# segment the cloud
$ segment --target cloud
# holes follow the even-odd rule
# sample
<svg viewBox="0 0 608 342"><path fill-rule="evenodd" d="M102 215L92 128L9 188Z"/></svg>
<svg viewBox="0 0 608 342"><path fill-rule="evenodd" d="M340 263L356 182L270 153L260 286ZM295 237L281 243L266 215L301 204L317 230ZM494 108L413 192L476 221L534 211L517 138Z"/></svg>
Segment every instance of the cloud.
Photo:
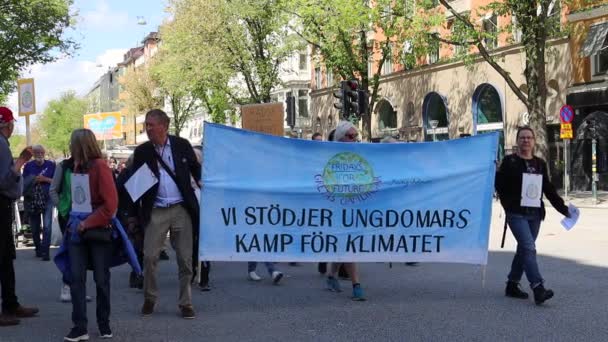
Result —
<svg viewBox="0 0 608 342"><path fill-rule="evenodd" d="M113 31L117 31L125 29L129 25L130 19L128 13L125 11L118 11L112 10L106 0L98 0L94 10L88 10L81 14L80 19L82 27L85 29L108 32Z"/></svg>
<svg viewBox="0 0 608 342"><path fill-rule="evenodd" d="M36 105L38 114L43 112L49 101L57 98L64 92L71 90L76 91L78 95L83 96L87 93L102 74L110 67L114 66L123 59L123 56L127 49L108 49L100 55L96 57L94 61L86 60L63 59L53 63L44 65L34 65L29 72L23 74L22 78L34 78L35 82ZM17 113L18 105L17 93L10 94L8 105ZM17 126L19 134L25 134L25 120L18 120ZM31 119L36 121L36 114Z"/></svg>

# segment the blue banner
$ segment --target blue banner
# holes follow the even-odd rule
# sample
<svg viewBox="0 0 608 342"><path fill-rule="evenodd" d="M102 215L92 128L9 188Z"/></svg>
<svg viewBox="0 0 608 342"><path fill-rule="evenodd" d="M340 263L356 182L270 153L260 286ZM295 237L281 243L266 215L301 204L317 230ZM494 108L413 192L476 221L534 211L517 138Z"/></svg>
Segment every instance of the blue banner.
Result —
<svg viewBox="0 0 608 342"><path fill-rule="evenodd" d="M486 264L498 135L494 133L467 138L433 143L398 143L384 144L320 142L271 136L205 122L203 180L201 204L200 260L219 261L274 261L439 262Z"/></svg>

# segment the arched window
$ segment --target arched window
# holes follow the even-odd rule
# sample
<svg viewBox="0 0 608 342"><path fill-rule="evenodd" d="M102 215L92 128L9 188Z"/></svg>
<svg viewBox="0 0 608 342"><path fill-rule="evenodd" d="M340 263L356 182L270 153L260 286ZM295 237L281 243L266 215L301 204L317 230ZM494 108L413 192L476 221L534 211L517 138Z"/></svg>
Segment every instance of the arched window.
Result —
<svg viewBox="0 0 608 342"><path fill-rule="evenodd" d="M386 100L380 100L377 106L378 122L378 127L380 130L387 129L392 129L397 128L397 114L390 102Z"/></svg>
<svg viewBox="0 0 608 342"><path fill-rule="evenodd" d="M423 115L424 125L425 141L442 140L449 140L448 127L448 111L445 99L436 92L432 92L427 94L423 103ZM435 120L438 124L434 130L432 124Z"/></svg>
<svg viewBox="0 0 608 342"><path fill-rule="evenodd" d="M493 132L500 132L498 157L500 161L504 155L504 140L503 117L503 109L501 97L496 88L489 84L485 83L477 87L473 95L473 106L472 110L473 116L473 134Z"/></svg>

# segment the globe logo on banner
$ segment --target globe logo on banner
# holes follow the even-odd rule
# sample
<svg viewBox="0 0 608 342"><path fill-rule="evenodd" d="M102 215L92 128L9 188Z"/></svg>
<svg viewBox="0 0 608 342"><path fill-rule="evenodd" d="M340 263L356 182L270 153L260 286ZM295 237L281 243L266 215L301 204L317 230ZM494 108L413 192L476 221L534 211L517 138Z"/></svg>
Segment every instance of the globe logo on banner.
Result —
<svg viewBox="0 0 608 342"><path fill-rule="evenodd" d="M342 205L353 204L362 202L371 197L373 193L377 192L381 184L380 178L374 176L374 171L366 159L355 153L348 152L345 152L334 155L326 164L321 177L317 176L317 181L325 191L324 194L329 200L333 202L338 199Z"/></svg>

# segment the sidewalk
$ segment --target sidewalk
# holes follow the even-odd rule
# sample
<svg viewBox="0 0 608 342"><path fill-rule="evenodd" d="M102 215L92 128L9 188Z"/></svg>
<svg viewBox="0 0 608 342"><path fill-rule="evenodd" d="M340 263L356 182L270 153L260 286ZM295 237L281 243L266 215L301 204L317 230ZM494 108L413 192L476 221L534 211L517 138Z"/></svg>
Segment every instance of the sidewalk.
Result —
<svg viewBox="0 0 608 342"><path fill-rule="evenodd" d="M559 193L565 200L567 203L571 203L580 208L599 209L608 209L608 191L597 191L598 203L594 205L593 197L591 191L584 191L568 192L568 198L564 197L564 192L560 189ZM545 202L546 206L551 204L546 201Z"/></svg>

